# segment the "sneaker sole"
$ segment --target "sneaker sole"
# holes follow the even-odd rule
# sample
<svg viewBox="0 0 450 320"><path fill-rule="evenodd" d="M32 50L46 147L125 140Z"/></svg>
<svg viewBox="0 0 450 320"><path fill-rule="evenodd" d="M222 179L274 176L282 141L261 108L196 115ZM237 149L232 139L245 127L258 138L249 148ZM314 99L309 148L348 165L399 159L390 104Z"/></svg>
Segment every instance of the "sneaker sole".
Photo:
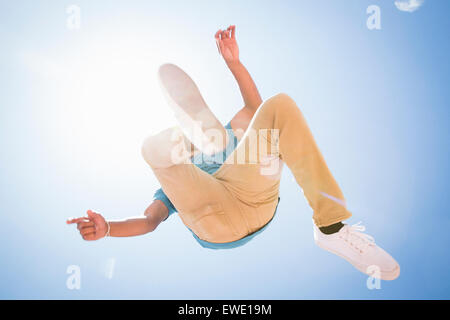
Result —
<svg viewBox="0 0 450 320"><path fill-rule="evenodd" d="M226 130L221 123L211 111L204 100L197 86L190 76L180 68L173 64L165 64L159 67L158 75L164 96L178 119L180 126L184 133L195 146L203 152L210 154L210 150L204 148L204 144L209 140L205 133L209 130L213 129L222 134L222 137L227 137ZM202 137L194 135L194 127L199 129L203 134ZM212 147L214 151L222 150L223 146L219 144Z"/></svg>

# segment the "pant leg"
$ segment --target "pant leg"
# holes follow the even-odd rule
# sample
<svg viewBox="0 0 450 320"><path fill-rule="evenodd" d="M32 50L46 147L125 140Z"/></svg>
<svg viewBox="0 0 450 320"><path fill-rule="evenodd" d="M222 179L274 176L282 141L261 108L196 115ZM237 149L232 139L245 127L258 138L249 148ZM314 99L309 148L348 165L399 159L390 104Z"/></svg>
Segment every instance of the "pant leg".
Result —
<svg viewBox="0 0 450 320"><path fill-rule="evenodd" d="M211 175L203 171L193 164L189 159L190 153L186 148L187 143L184 138L175 139L171 137L180 137L181 128L173 127L146 139L142 147L142 155L152 169L164 192L176 208L184 224L202 240L219 243L235 241L246 235L246 229L239 215L235 215L239 211L233 196L222 183Z"/></svg>
<svg viewBox="0 0 450 320"><path fill-rule="evenodd" d="M316 225L320 227L330 225L348 218L352 215L346 208L343 194L328 167L299 108L293 100L286 94L278 94L265 101L256 112L244 136L239 143L235 151L236 155L230 155L235 164L225 164L218 173L218 177L227 185L248 208L266 205L266 209L259 212L267 220L270 213L269 209L275 205L278 194L279 182L279 174L265 174L262 168L262 158L279 153L279 159L287 165L292 172L298 184L302 188L304 195L313 211L313 219ZM250 141L256 134L259 148L249 148ZM245 163L239 165L238 156L243 150L245 154ZM261 149L261 142L267 142L267 146Z"/></svg>

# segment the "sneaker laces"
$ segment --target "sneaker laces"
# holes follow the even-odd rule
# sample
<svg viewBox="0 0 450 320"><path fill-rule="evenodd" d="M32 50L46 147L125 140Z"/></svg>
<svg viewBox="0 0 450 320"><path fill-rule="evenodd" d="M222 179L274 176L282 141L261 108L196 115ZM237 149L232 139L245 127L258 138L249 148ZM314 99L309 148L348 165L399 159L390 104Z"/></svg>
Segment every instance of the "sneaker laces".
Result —
<svg viewBox="0 0 450 320"><path fill-rule="evenodd" d="M375 246L375 241L373 237L362 232L366 230L365 226L361 225L361 221L357 223L352 225L347 225L343 231L340 236L342 238L346 241L357 250L361 253L370 246Z"/></svg>

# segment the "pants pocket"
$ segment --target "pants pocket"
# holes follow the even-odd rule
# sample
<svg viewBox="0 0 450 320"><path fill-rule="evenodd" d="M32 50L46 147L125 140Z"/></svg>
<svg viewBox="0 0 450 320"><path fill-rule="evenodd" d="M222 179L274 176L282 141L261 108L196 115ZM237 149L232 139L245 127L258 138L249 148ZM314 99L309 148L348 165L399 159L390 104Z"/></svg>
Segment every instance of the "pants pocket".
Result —
<svg viewBox="0 0 450 320"><path fill-rule="evenodd" d="M193 232L201 239L211 242L221 243L235 241L237 233L233 227L230 218L225 212L221 203L212 203L202 207L197 213L193 221Z"/></svg>

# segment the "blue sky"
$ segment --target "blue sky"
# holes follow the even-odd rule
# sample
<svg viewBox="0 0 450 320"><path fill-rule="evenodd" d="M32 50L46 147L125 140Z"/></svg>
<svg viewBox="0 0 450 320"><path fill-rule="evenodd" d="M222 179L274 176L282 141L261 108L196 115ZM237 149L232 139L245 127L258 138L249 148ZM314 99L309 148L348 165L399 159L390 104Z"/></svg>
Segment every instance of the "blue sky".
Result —
<svg viewBox="0 0 450 320"><path fill-rule="evenodd" d="M0 1L0 165L0 208L2 225L0 253L0 298L125 299L444 299L450 298L449 255L449 114L449 1L426 1L414 12L399 11L393 0L305 1L227 1L167 1ZM253 76L264 99L282 91L292 96L304 113L329 166L343 190L353 216L348 223L363 222L379 244L397 259L403 271L395 282L382 282L380 290L368 290L365 277L344 261L314 246L312 235L312 213L288 169L284 169L277 216L269 228L245 246L227 251L210 251L199 247L176 214L166 221L153 234L129 239L105 239L94 243L81 240L74 227L65 226L65 218L83 215L87 209L94 209L113 220L142 214L159 184L140 156L140 144L146 136L174 123L156 81L156 68L165 61L178 64L194 78L211 108L225 124L243 104L237 86L218 53L213 37L216 30L235 23L241 58ZM381 30L369 30L366 25L368 5L378 5L381 13ZM69 290L66 285L68 265L80 266L81 290ZM67 28L67 6L76 5L81 9L81 28L74 30Z"/></svg>

